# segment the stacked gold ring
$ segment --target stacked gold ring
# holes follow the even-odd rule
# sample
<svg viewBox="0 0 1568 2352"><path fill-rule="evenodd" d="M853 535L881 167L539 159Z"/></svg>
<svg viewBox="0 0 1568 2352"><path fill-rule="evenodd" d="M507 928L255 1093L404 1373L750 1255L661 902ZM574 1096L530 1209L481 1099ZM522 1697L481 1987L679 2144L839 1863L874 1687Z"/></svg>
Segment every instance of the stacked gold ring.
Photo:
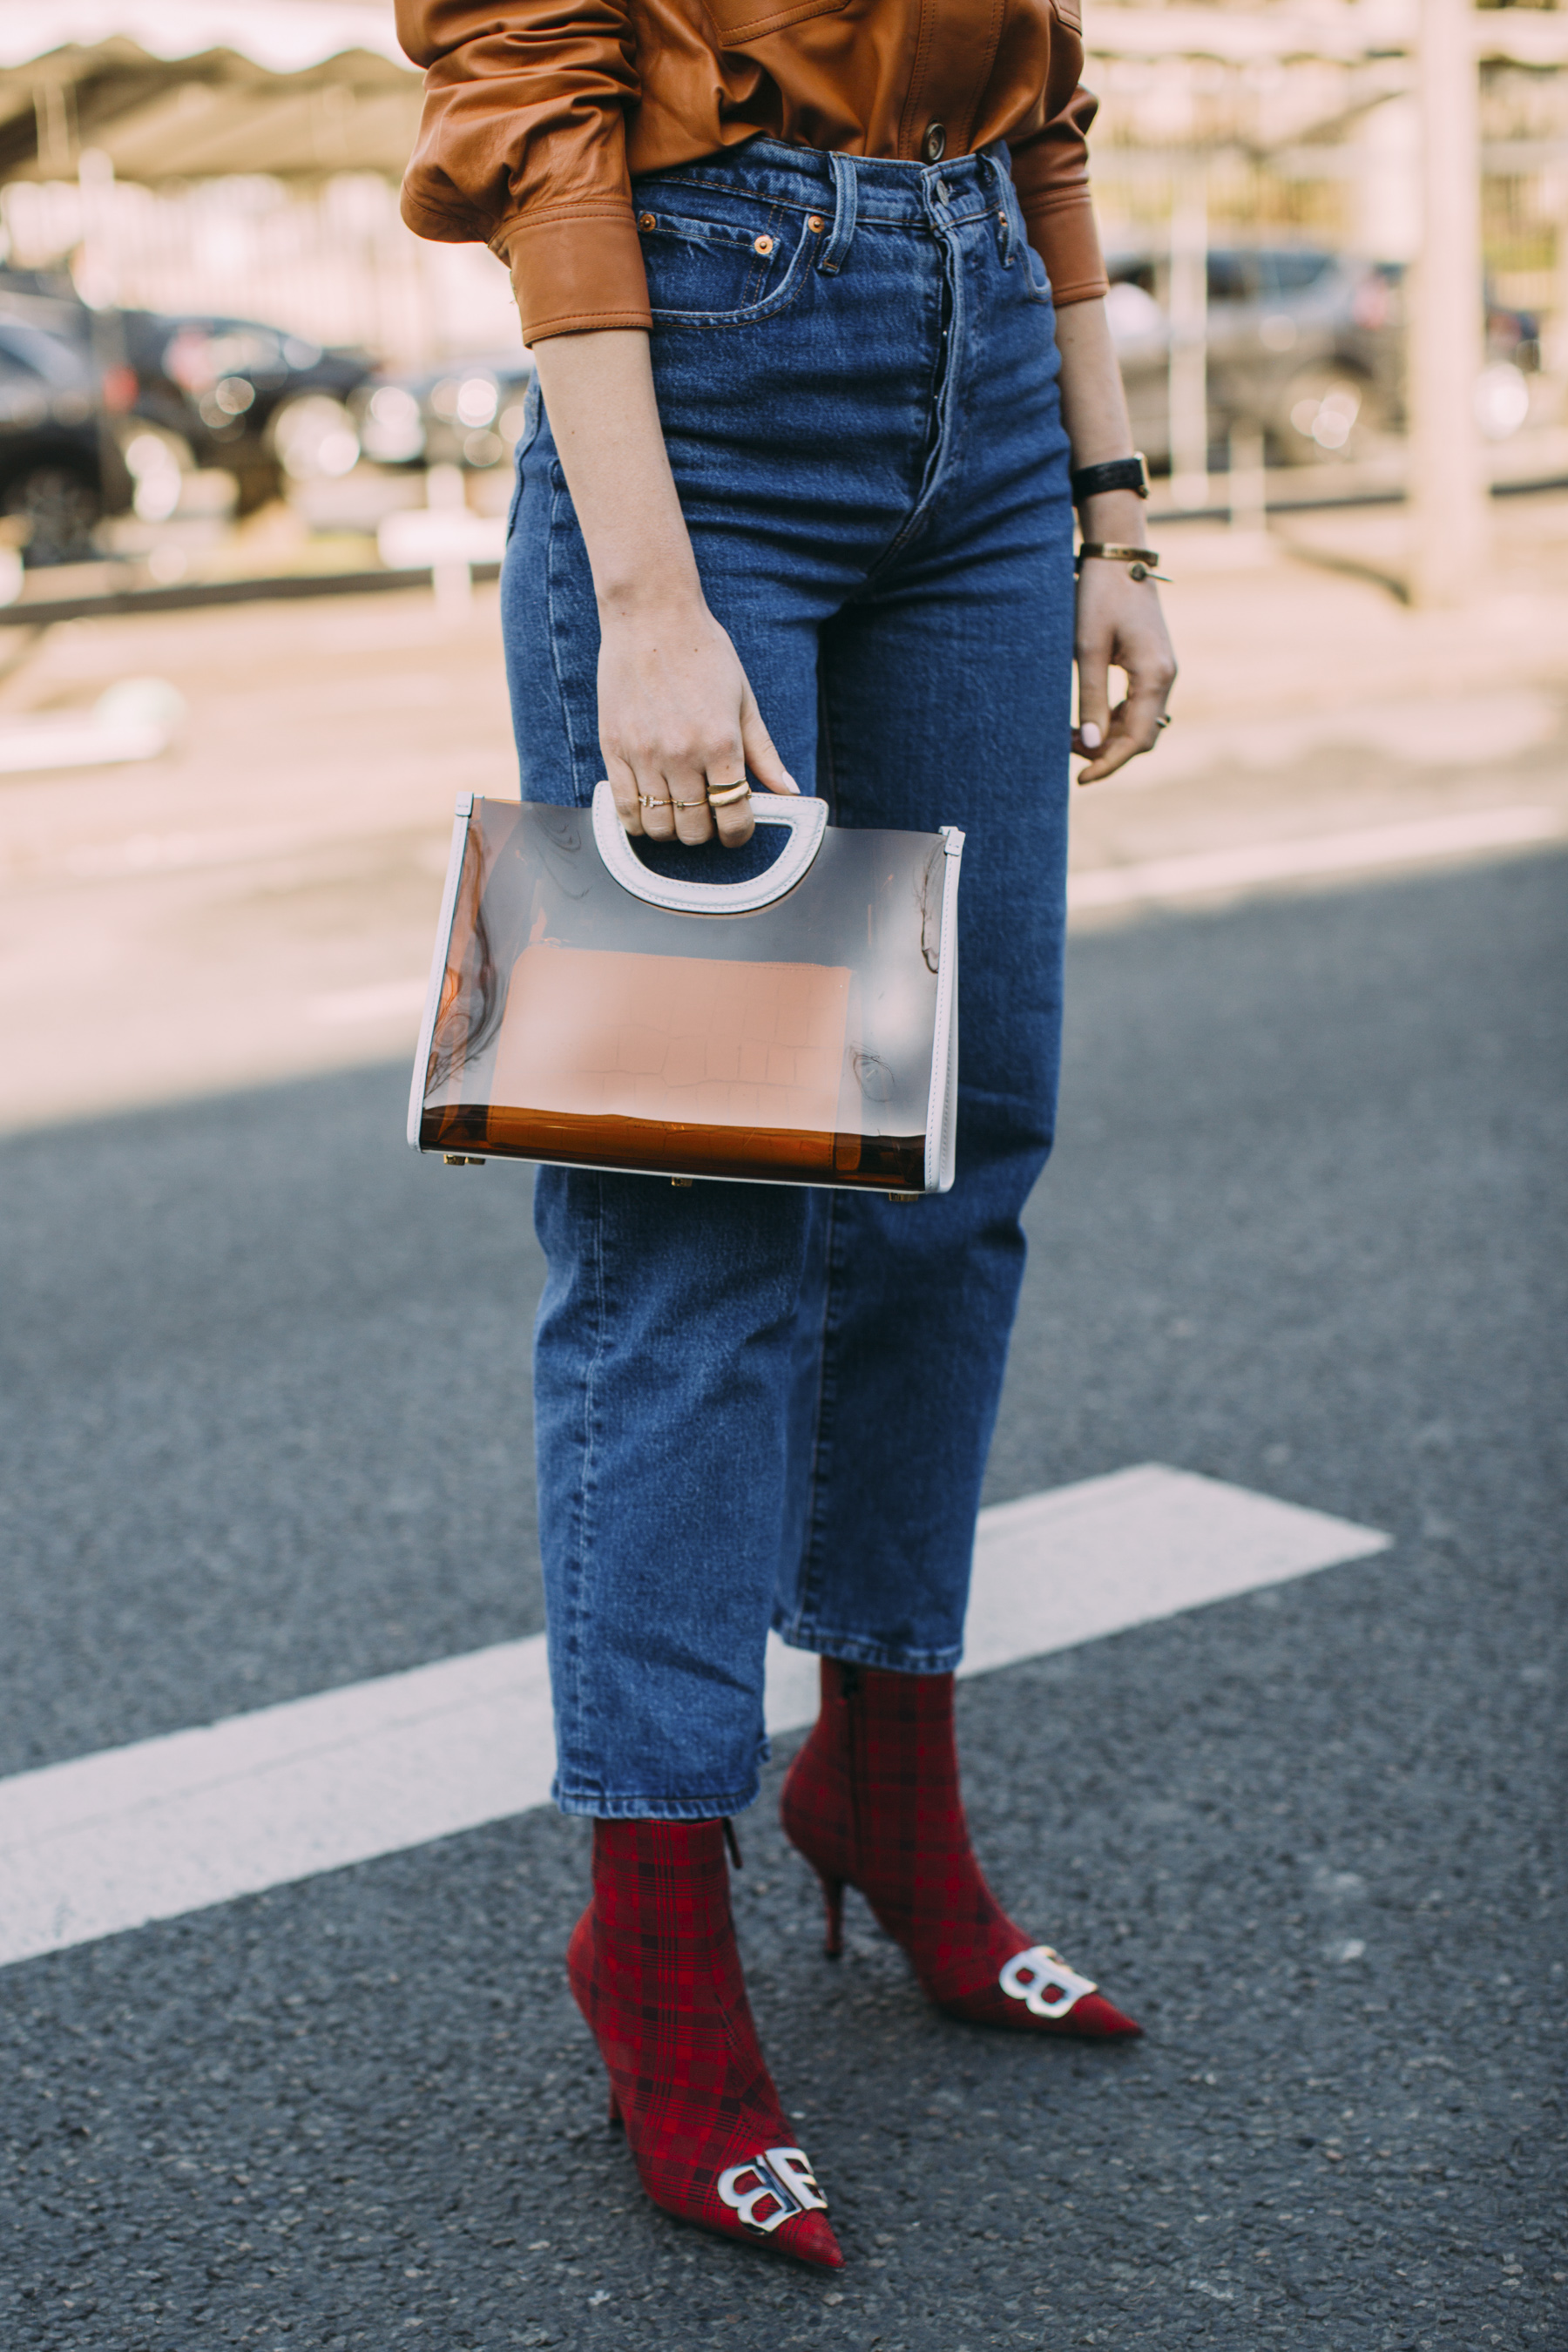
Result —
<svg viewBox="0 0 1568 2352"><path fill-rule="evenodd" d="M710 806L716 809L730 807L749 797L751 789L747 781L743 778L730 784L715 787L710 784L707 787L707 800Z"/></svg>

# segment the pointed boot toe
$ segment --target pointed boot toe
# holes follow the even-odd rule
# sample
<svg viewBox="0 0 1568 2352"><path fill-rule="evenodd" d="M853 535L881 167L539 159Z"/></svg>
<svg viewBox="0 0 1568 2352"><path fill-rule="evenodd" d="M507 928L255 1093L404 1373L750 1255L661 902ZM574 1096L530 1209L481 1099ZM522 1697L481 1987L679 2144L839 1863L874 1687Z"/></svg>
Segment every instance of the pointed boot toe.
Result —
<svg viewBox="0 0 1568 2352"><path fill-rule="evenodd" d="M1142 2027L1096 1991L1081 1997L1061 2021L1064 2029L1082 2038L1100 2039L1139 2038L1144 2033Z"/></svg>
<svg viewBox="0 0 1568 2352"><path fill-rule="evenodd" d="M792 2220L777 2234L776 2242L780 2252L808 2264L831 2270L844 2267L844 2257L826 2218L821 2211L808 2210Z"/></svg>

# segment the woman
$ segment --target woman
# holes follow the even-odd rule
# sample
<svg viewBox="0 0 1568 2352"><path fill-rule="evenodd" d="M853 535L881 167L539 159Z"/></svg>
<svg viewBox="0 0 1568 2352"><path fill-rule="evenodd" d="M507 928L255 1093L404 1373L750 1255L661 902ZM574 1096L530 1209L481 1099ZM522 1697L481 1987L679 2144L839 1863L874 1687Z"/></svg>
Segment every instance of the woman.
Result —
<svg viewBox="0 0 1568 2352"><path fill-rule="evenodd" d="M785 1784L784 1828L822 1878L834 1952L844 1885L856 1885L943 2008L979 2023L1107 2037L1139 2030L994 1903L971 1853L959 1793L952 1713L976 1509L1025 1255L1019 1215L1051 1144L1058 1053L1068 742L1091 782L1152 745L1175 667L1140 548L1142 486L1101 302L1105 287L1087 187L1080 37L1065 0L399 0L400 37L428 79L404 215L425 236L485 241L509 263L540 386L521 449L501 605L525 799L584 803L606 772L626 830L653 843L745 850L752 822L745 786L826 793L839 825L963 826L962 1088L955 1188L914 1206L839 1192L542 1170L534 1213L550 1267L535 1341L539 1482L562 1808L595 1819L593 1896L567 1958L647 2190L669 2211L826 2266L841 2261L806 2155L795 2143L755 2036L732 1933L724 1841L730 1817L758 1795L766 1629L822 1656L822 1715ZM1089 554L1074 594L1073 500ZM1110 665L1128 674L1126 701L1107 707Z"/></svg>

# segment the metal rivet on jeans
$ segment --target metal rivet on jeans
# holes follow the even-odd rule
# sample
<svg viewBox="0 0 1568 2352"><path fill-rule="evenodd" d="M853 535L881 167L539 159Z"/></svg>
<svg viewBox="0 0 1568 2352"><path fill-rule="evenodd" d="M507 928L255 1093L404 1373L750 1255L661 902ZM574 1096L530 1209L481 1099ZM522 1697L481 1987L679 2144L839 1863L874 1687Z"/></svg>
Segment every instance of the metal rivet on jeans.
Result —
<svg viewBox="0 0 1568 2352"><path fill-rule="evenodd" d="M814 234L821 234L826 225L823 215L813 214L808 216L807 225L808 230Z"/></svg>
<svg viewBox="0 0 1568 2352"><path fill-rule="evenodd" d="M638 218L638 228L645 231L652 230L657 225L656 215L649 212L643 212Z"/></svg>
<svg viewBox="0 0 1568 2352"><path fill-rule="evenodd" d="M753 242L753 249L761 256L772 255L775 242L772 236L764 234L757 236Z"/></svg>

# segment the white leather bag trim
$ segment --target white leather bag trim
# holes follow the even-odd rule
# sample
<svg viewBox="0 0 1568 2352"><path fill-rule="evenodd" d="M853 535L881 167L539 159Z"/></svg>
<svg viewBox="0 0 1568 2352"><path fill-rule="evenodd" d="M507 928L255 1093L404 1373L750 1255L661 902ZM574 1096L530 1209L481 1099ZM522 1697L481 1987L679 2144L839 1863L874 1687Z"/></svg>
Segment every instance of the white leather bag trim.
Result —
<svg viewBox="0 0 1568 2352"><path fill-rule="evenodd" d="M958 1043L958 946L956 910L961 863L965 836L960 828L942 827L945 845L931 1074L925 1134L924 1186L927 1192L950 1191L954 1181Z"/></svg>
<svg viewBox="0 0 1568 2352"><path fill-rule="evenodd" d="M449 857L437 929L435 949L414 1065L407 1125L407 1142L419 1151L426 1077L445 971L474 797L473 793L458 794Z"/></svg>
<svg viewBox="0 0 1568 2352"><path fill-rule="evenodd" d="M754 822L789 827L795 835L766 872L750 880L729 884L692 884L661 877L641 863L625 833L608 782L596 784L592 805L595 839L606 870L626 890L645 902L669 911L705 915L738 915L760 910L785 896L805 877L819 848L827 826L827 803L817 798L794 798L760 792L750 795Z"/></svg>

